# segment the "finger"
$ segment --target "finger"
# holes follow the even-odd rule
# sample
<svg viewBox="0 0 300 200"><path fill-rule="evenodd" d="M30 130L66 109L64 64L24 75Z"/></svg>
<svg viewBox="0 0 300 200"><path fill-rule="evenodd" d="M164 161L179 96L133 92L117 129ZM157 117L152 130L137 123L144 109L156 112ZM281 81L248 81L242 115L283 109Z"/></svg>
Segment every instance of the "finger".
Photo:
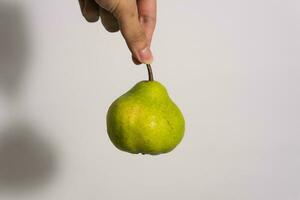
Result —
<svg viewBox="0 0 300 200"><path fill-rule="evenodd" d="M88 22L94 22L98 21L99 17L99 5L93 0L85 0L83 11L83 15Z"/></svg>
<svg viewBox="0 0 300 200"><path fill-rule="evenodd" d="M137 60L134 56L132 56L132 60L135 65L138 65L143 64L141 62Z"/></svg>
<svg viewBox="0 0 300 200"><path fill-rule="evenodd" d="M156 24L157 6L156 0L138 0L137 5L138 5L139 19L144 29L146 35L150 45L152 38L155 28Z"/></svg>
<svg viewBox="0 0 300 200"><path fill-rule="evenodd" d="M84 7L85 3L85 0L79 0L79 3L82 14L83 14Z"/></svg>
<svg viewBox="0 0 300 200"><path fill-rule="evenodd" d="M108 11L112 13L116 8L118 5L120 1L124 1L122 0L95 0L96 3L102 8L103 8Z"/></svg>
<svg viewBox="0 0 300 200"><path fill-rule="evenodd" d="M111 13L100 7L99 10L99 14L101 18L101 21L106 30L110 32L115 32L119 31L119 27L118 22L116 19Z"/></svg>
<svg viewBox="0 0 300 200"><path fill-rule="evenodd" d="M119 23L120 29L124 38L125 38L127 44L132 53L135 58L142 63L151 64L153 59L151 51L149 47L148 41L145 33L139 21L138 16L138 12L137 7L136 0L131 0L123 1L121 0L115 10L113 10L113 13Z"/></svg>

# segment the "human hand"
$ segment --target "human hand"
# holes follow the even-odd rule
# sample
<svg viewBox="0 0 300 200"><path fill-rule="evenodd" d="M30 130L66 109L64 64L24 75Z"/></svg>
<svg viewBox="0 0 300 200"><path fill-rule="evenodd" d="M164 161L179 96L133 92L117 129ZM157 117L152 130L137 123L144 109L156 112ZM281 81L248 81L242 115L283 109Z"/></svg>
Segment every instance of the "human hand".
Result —
<svg viewBox="0 0 300 200"><path fill-rule="evenodd" d="M107 31L111 32L115 32L120 30L132 54L133 63L138 64L144 63L147 64L152 64L153 58L150 48L152 38L156 23L156 0L79 0L80 5L82 13L86 20L90 22L94 22L98 21L100 16L103 25Z"/></svg>

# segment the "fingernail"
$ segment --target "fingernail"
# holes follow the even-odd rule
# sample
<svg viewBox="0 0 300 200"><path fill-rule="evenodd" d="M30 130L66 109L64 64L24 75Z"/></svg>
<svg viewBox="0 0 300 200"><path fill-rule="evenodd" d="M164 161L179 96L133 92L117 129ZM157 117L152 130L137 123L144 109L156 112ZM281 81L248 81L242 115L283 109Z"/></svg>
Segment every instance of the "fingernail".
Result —
<svg viewBox="0 0 300 200"><path fill-rule="evenodd" d="M153 58L151 50L147 47L146 48L138 52L138 55L139 61L145 64L151 64L153 60Z"/></svg>

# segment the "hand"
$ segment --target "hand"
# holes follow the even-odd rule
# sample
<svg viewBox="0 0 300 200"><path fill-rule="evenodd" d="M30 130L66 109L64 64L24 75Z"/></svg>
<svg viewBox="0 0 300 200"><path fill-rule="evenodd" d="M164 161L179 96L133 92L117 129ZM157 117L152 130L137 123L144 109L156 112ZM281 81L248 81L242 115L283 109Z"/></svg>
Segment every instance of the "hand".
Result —
<svg viewBox="0 0 300 200"><path fill-rule="evenodd" d="M110 32L115 32L120 30L122 34L126 41L127 45L130 50L132 54L132 58L135 64L139 64L143 63L148 64L152 64L153 58L150 48L153 33L155 28L156 22L156 0L79 0L80 5L82 13L86 20L90 22L94 22L98 21L100 15L103 26Z"/></svg>

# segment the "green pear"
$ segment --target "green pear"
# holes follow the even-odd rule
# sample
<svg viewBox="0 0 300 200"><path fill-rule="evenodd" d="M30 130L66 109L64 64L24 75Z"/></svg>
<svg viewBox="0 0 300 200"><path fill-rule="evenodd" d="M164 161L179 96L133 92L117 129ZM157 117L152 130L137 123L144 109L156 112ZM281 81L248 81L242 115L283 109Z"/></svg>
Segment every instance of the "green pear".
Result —
<svg viewBox="0 0 300 200"><path fill-rule="evenodd" d="M113 102L108 111L107 116L107 129L109 137L112 142L118 149L131 153L138 154L138 153L155 155L170 152L179 144L183 137L185 128L185 123L184 118L180 110L170 98L166 89L161 83L154 81L150 65L147 65L149 74L149 81L142 81L138 83L126 93Z"/></svg>

